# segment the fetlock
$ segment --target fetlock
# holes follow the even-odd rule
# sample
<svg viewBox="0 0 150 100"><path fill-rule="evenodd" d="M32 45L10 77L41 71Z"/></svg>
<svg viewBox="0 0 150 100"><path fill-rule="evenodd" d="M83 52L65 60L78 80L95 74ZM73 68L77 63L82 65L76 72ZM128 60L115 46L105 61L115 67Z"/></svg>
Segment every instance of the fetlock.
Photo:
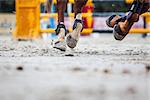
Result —
<svg viewBox="0 0 150 100"><path fill-rule="evenodd" d="M73 26L73 30L77 28L77 24L80 23L82 26L81 33L83 30L83 21L79 19L75 19Z"/></svg>
<svg viewBox="0 0 150 100"><path fill-rule="evenodd" d="M57 25L57 27L55 31L57 36L60 32L60 30L62 27L65 31L65 36L67 34L67 30L64 24L60 23Z"/></svg>

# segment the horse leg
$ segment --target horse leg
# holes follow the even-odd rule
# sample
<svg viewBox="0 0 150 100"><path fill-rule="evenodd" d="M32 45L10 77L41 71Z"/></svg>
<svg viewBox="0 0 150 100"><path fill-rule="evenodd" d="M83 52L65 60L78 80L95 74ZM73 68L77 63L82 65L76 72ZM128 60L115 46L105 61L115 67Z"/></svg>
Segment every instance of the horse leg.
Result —
<svg viewBox="0 0 150 100"><path fill-rule="evenodd" d="M113 31L115 39L118 40L123 40L125 37L129 32L134 23L138 21L139 20L139 16L143 13L141 13L143 9L144 5L144 0L135 0L132 4L130 9L129 10L127 17L126 15L126 20L124 22L120 22L114 26L114 31Z"/></svg>
<svg viewBox="0 0 150 100"><path fill-rule="evenodd" d="M64 13L66 9L68 1L69 0L57 0L57 5L58 19L59 24L60 22L64 22Z"/></svg>
<svg viewBox="0 0 150 100"><path fill-rule="evenodd" d="M85 3L89 0L75 0L74 8L75 18L74 24L73 27L73 32L67 35L67 40L66 41L67 45L71 48L75 48L79 39L81 31L83 30L82 14L82 8L87 4Z"/></svg>
<svg viewBox="0 0 150 100"><path fill-rule="evenodd" d="M108 18L108 20L106 20L106 24L110 27L114 27L114 31L113 31L115 39L118 40L123 40L126 35L127 35L131 28L133 24L139 20L139 16L147 11L148 11L149 5L147 2L146 4L144 0L135 0L132 4L130 9L129 10L128 15L126 16L120 17L122 16L114 15Z"/></svg>
<svg viewBox="0 0 150 100"><path fill-rule="evenodd" d="M113 28L116 23L120 22L124 22L126 20L127 16L114 15L110 16L106 21L106 23L109 27ZM140 13L140 15L148 11L148 10L150 6L150 2L145 2L143 5L143 7Z"/></svg>
<svg viewBox="0 0 150 100"><path fill-rule="evenodd" d="M65 12L68 1L69 0L57 0L57 5L58 19L58 24L56 30L55 31L57 36L58 34L57 40L54 42L53 47L62 51L65 51L66 50L65 37L67 33L66 26L65 28L64 21L64 12Z"/></svg>
<svg viewBox="0 0 150 100"><path fill-rule="evenodd" d="M82 17L80 17L79 14L83 13L82 12L82 9L86 4L88 0L75 0L74 8L75 18L77 17L78 19L78 15L79 17L79 19L82 19Z"/></svg>

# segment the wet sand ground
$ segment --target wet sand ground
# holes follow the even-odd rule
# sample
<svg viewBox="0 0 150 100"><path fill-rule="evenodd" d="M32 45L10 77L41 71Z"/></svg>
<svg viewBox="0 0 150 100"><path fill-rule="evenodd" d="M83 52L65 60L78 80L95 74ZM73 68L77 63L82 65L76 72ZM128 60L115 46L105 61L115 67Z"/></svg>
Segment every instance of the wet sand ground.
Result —
<svg viewBox="0 0 150 100"><path fill-rule="evenodd" d="M35 40L37 41L23 41L19 42L11 39L11 37L5 36L0 36L0 100L150 100L150 37L143 39L138 35L130 35L123 41L119 42L114 40L112 35L108 34L101 35L98 36L86 37L80 39L78 47L73 50L71 50L68 48L66 52L61 52L52 48L51 45L51 41Z"/></svg>

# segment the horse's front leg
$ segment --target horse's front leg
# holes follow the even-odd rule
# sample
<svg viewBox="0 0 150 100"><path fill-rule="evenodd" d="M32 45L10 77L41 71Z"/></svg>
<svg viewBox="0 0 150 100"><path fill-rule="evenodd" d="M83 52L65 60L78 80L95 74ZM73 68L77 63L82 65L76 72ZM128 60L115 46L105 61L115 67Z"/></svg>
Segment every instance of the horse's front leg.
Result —
<svg viewBox="0 0 150 100"><path fill-rule="evenodd" d="M75 18L74 24L73 27L73 32L67 35L67 37L66 41L67 45L71 48L75 48L79 39L81 31L83 30L82 14L82 8L86 5L87 1L88 0L75 0L74 8Z"/></svg>

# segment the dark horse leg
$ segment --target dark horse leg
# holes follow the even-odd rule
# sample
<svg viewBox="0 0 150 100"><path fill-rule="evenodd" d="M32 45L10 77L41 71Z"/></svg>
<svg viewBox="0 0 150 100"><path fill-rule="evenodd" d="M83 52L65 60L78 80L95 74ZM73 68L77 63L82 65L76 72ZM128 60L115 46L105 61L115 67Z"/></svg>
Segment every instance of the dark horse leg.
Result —
<svg viewBox="0 0 150 100"><path fill-rule="evenodd" d="M59 24L60 22L64 22L64 13L66 9L68 1L69 0L57 0L57 5L58 19Z"/></svg>
<svg viewBox="0 0 150 100"><path fill-rule="evenodd" d="M58 20L58 24L56 30L55 31L57 36L58 34L58 37L56 41L54 41L53 47L62 51L65 51L66 50L65 37L67 33L67 32L66 28L64 24L64 13L66 9L68 1L69 0L57 0L57 6Z"/></svg>
<svg viewBox="0 0 150 100"><path fill-rule="evenodd" d="M57 36L58 34L58 38L56 42L55 42L53 47L63 51L67 50L66 49L66 44L64 43L68 43L67 44L70 48L74 48L76 46L80 33L81 32L83 28L82 19L82 14L81 14L83 6L86 4L87 0L75 0L74 8L75 16L75 21L73 26L73 30L75 30L71 33L73 34L68 34L66 42L65 41L65 37L67 33L66 28L64 24L64 12L66 9L66 5L67 7L68 0L57 0L57 4L58 20L58 24L56 30L55 29Z"/></svg>
<svg viewBox="0 0 150 100"><path fill-rule="evenodd" d="M113 31L115 39L117 40L121 40L120 41L124 39L124 38L129 32L133 24L139 20L139 16L144 13L148 11L149 7L149 2L148 2L145 0L134 0L134 1L131 6L131 8L130 8L128 13L127 16L123 16L113 15L109 17L106 21L106 24L110 27L114 28L114 31Z"/></svg>

